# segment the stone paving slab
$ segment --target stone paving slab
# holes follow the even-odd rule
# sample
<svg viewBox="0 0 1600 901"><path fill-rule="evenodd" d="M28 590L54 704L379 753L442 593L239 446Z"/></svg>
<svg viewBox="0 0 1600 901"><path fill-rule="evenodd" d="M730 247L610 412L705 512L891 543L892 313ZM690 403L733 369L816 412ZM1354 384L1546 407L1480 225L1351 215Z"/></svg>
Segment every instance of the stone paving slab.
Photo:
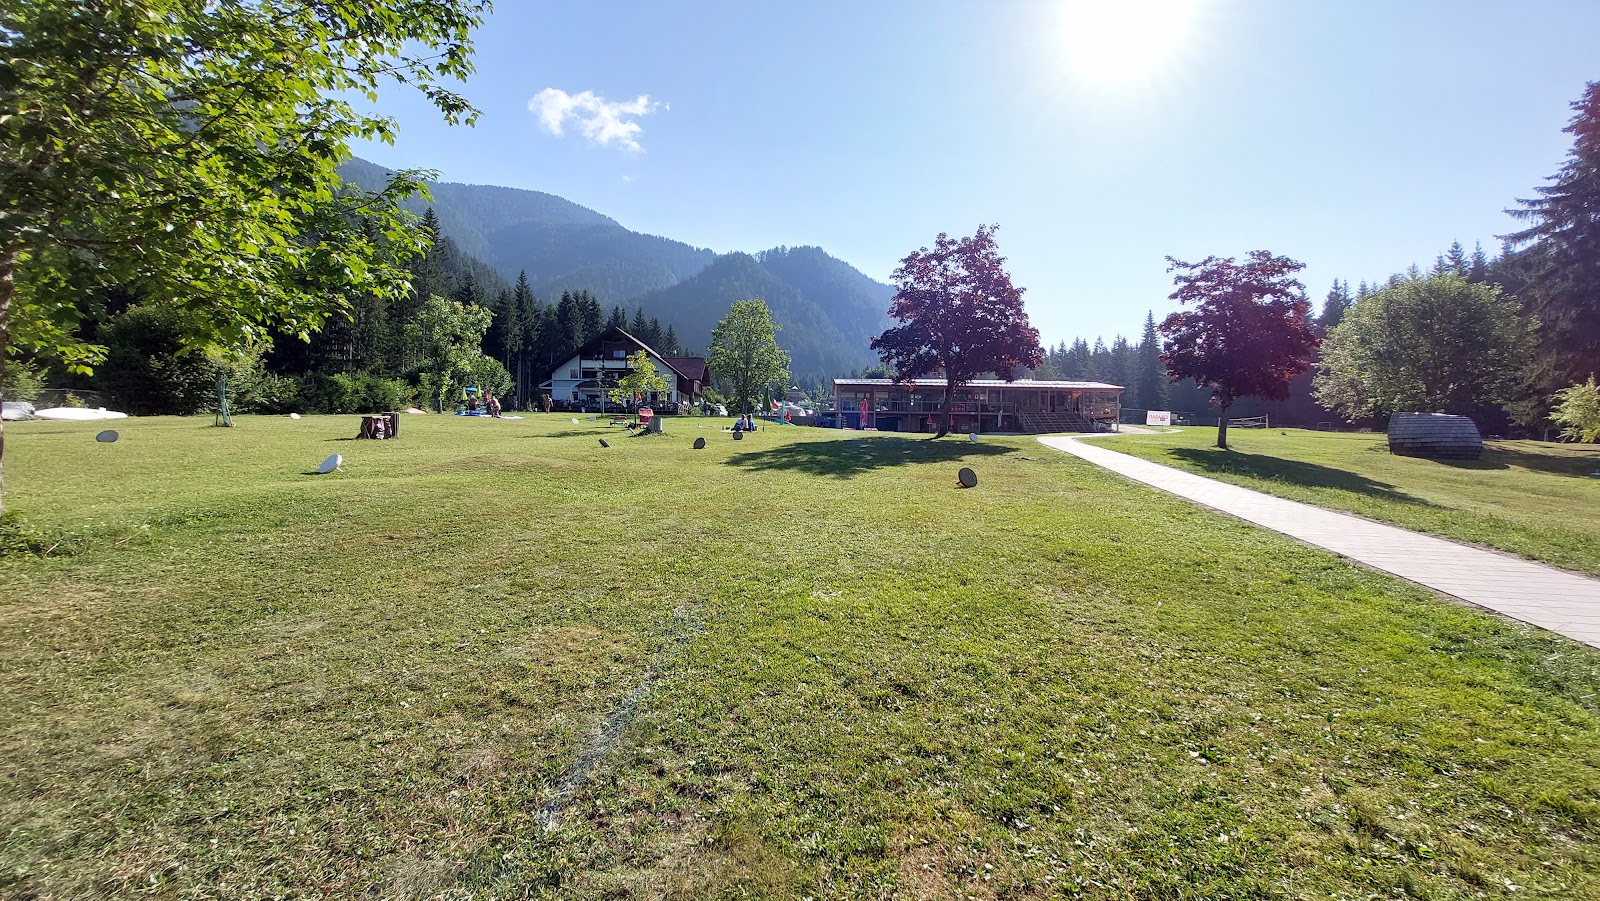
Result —
<svg viewBox="0 0 1600 901"><path fill-rule="evenodd" d="M1600 648L1600 580L1491 550L1475 547L1240 487L1111 450L1069 436L1041 436L1039 442L1145 484L1286 535L1473 604Z"/></svg>

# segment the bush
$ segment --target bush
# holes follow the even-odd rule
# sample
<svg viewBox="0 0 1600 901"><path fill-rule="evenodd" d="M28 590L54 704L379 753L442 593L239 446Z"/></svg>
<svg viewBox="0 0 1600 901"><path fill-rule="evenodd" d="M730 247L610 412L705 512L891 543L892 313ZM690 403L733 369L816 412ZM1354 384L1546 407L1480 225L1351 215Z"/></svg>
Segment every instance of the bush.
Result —
<svg viewBox="0 0 1600 901"><path fill-rule="evenodd" d="M104 362L98 367L99 385L115 408L134 415L188 415L214 408L217 397L217 381L222 368L205 354L184 344L185 328L181 311L159 304L139 304L122 312L108 322L101 336L108 350Z"/></svg>
<svg viewBox="0 0 1600 901"><path fill-rule="evenodd" d="M43 373L20 361L8 358L0 368L0 384L3 388L4 399L10 401L32 402L37 398L44 385Z"/></svg>
<svg viewBox="0 0 1600 901"><path fill-rule="evenodd" d="M1555 394L1556 407L1550 418L1558 425L1563 426L1562 437L1569 441L1588 443L1600 442L1600 385L1597 385L1595 377L1591 375L1586 383L1572 386Z"/></svg>
<svg viewBox="0 0 1600 901"><path fill-rule="evenodd" d="M261 373L250 379L244 384L238 387L231 402L235 411L242 414L284 414L304 411L300 394L301 382L294 378L268 373Z"/></svg>
<svg viewBox="0 0 1600 901"><path fill-rule="evenodd" d="M307 374L298 383L298 412L338 414L374 413L403 409L407 405L411 389L402 381L365 374L349 375L341 374Z"/></svg>

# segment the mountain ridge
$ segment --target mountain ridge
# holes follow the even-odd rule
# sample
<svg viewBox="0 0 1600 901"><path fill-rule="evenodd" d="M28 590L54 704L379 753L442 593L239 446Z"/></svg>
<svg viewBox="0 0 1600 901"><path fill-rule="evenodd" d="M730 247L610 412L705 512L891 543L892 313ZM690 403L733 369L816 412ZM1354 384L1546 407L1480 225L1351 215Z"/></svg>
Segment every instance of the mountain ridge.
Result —
<svg viewBox="0 0 1600 901"><path fill-rule="evenodd" d="M432 201L413 196L403 205L417 215L432 207L443 231L463 253L480 261L510 283L524 269L540 301L550 303L562 292L586 290L600 298L603 307L643 308L646 314L675 325L682 343L703 350L709 343L712 329L736 300L760 297L773 309L780 345L791 354L793 379L812 384L877 362L868 342L888 326L887 309L894 290L817 247L778 247L752 253L717 253L666 237L636 233L603 214L552 194L526 189L452 182L428 183ZM365 190L379 190L393 171L355 157L340 167L345 180Z"/></svg>

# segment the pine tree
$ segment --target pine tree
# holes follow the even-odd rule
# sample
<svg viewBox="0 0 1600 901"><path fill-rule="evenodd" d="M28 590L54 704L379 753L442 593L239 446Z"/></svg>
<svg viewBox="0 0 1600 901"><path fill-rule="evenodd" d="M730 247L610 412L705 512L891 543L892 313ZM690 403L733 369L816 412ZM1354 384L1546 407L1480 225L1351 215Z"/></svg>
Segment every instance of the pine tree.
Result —
<svg viewBox="0 0 1600 901"><path fill-rule="evenodd" d="M501 289L491 307L491 322L483 337L483 353L499 361L511 372L511 353L509 346L512 334L516 332L514 299L510 289Z"/></svg>
<svg viewBox="0 0 1600 901"><path fill-rule="evenodd" d="M1446 253L1445 259L1450 272L1464 277L1468 276L1470 267L1462 246L1458 241L1453 241Z"/></svg>
<svg viewBox="0 0 1600 901"><path fill-rule="evenodd" d="M1103 381L1111 376L1110 367L1110 352L1102 338L1097 336L1089 355L1088 364L1085 379L1092 381Z"/></svg>
<svg viewBox="0 0 1600 901"><path fill-rule="evenodd" d="M1091 380L1092 368L1091 350L1084 338L1077 338L1067 353L1067 360L1064 370L1064 375L1067 380L1080 381Z"/></svg>
<svg viewBox="0 0 1600 901"><path fill-rule="evenodd" d="M568 358L578 349L582 342L581 330L583 317L579 302L572 294L564 291L557 305L555 328L552 345L553 355L551 366L559 364Z"/></svg>
<svg viewBox="0 0 1600 901"><path fill-rule="evenodd" d="M1600 210L1600 82L1590 82L1582 98L1571 105L1576 115L1565 131L1575 137L1567 161L1547 185L1536 187L1537 197L1518 201L1522 208L1507 211L1531 226L1506 238L1509 243L1527 248L1518 254L1518 266L1527 273L1528 289L1518 292L1526 311L1537 319L1536 375L1547 393L1582 381L1600 369L1600 215L1595 211Z"/></svg>
<svg viewBox="0 0 1600 901"><path fill-rule="evenodd" d="M607 328L621 328L626 329L627 325L627 320L626 313L620 305L615 305L611 311L606 324Z"/></svg>
<svg viewBox="0 0 1600 901"><path fill-rule="evenodd" d="M575 299L579 304L581 315L580 343L584 343L598 336L605 328L604 315L598 300L587 291L582 291Z"/></svg>
<svg viewBox="0 0 1600 901"><path fill-rule="evenodd" d="M1326 297L1320 314L1317 319L1317 324L1324 335L1335 326L1349 309L1353 302L1350 295L1347 282L1343 283L1336 279Z"/></svg>
<svg viewBox="0 0 1600 901"><path fill-rule="evenodd" d="M635 313L628 328L629 332L642 341L648 330L648 322L645 318L642 308L636 308Z"/></svg>
<svg viewBox="0 0 1600 901"><path fill-rule="evenodd" d="M1480 283L1486 281L1489 276L1489 263L1480 242L1475 242L1475 248L1471 260L1467 278L1470 283Z"/></svg>
<svg viewBox="0 0 1600 901"><path fill-rule="evenodd" d="M480 287L473 273L469 270L465 272L460 285L450 298L461 304L475 306L483 306Z"/></svg>
<svg viewBox="0 0 1600 901"><path fill-rule="evenodd" d="M678 355L682 353L682 348L680 344L673 325L669 324L662 340L661 352L671 355Z"/></svg>
<svg viewBox="0 0 1600 901"><path fill-rule="evenodd" d="M1162 347L1153 311L1148 311L1137 353L1137 366L1135 376L1132 382L1137 388L1137 401L1145 409L1167 409L1170 390L1170 383L1160 357Z"/></svg>

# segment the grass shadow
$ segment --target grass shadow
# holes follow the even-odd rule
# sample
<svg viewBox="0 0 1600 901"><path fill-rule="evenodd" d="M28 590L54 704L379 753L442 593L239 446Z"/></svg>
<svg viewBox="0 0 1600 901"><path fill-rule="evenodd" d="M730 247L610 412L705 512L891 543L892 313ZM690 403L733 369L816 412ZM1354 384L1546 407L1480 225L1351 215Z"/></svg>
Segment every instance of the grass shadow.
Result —
<svg viewBox="0 0 1600 901"><path fill-rule="evenodd" d="M626 430L620 429L611 430L601 429L581 429L575 428L555 432L516 436L521 439L538 439L584 437L604 438L617 437L626 437Z"/></svg>
<svg viewBox="0 0 1600 901"><path fill-rule="evenodd" d="M1392 485L1341 469L1261 454L1253 454L1212 449L1175 448L1168 451L1170 456L1204 472L1242 475L1307 487L1341 490L1411 505L1432 506Z"/></svg>
<svg viewBox="0 0 1600 901"><path fill-rule="evenodd" d="M786 444L775 448L741 453L727 459L725 464L758 471L785 470L844 479L860 474L893 466L919 463L946 462L1012 454L1017 449L990 444L973 444L964 440L931 442L921 438L874 438L870 439L844 439Z"/></svg>
<svg viewBox="0 0 1600 901"><path fill-rule="evenodd" d="M1501 470L1511 468L1571 477L1590 477L1593 472L1600 469L1600 448L1594 454L1574 453L1541 453L1499 446L1494 442L1485 442L1483 455L1477 460L1438 460L1443 464L1462 469ZM1582 447L1574 445L1566 449L1570 450Z"/></svg>

